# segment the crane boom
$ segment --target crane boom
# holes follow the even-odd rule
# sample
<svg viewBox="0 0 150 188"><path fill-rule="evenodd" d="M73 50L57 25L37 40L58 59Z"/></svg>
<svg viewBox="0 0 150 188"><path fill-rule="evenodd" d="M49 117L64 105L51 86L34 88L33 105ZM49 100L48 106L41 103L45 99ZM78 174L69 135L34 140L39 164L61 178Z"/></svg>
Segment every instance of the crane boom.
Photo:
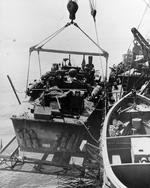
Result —
<svg viewBox="0 0 150 188"><path fill-rule="evenodd" d="M141 34L136 28L132 28L131 31L132 32L135 39L140 45L142 50L145 61L149 61L148 62L150 68L150 44L148 42Z"/></svg>
<svg viewBox="0 0 150 188"><path fill-rule="evenodd" d="M132 28L131 31L133 33L134 37L139 43L141 46L141 47L145 46L144 47L150 50L150 45L146 40L136 28Z"/></svg>

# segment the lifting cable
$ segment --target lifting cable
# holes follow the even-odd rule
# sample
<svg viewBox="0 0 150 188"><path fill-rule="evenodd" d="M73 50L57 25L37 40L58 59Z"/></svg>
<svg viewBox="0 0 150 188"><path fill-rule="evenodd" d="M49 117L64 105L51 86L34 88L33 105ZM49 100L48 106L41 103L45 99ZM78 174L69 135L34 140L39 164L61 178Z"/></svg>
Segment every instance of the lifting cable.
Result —
<svg viewBox="0 0 150 188"><path fill-rule="evenodd" d="M96 22L96 12L97 14L96 7L96 0L89 0L90 7L91 11L91 15L93 16L94 22Z"/></svg>
<svg viewBox="0 0 150 188"><path fill-rule="evenodd" d="M75 26L85 35L86 35L86 37L94 43L103 53L103 55L106 59L107 61L108 57L108 53L97 44L86 32L81 29L81 27L79 27L77 23L74 23Z"/></svg>
<svg viewBox="0 0 150 188"><path fill-rule="evenodd" d="M77 25L77 23L73 22L69 22L71 23L68 23L60 29L51 35L47 37L36 45L31 47L29 51L29 55L28 66L27 81L26 88L26 90L28 86L29 76L30 63L31 59L31 52L36 48L41 48L47 43L55 37L57 36L55 35L57 35L67 27L73 24L75 26L84 34L86 35L86 37L90 39L103 53L102 55L106 58L106 63L108 59L108 53L97 44L92 38ZM40 59L39 60L40 73L41 75L41 70ZM39 53L38 54L39 56Z"/></svg>
<svg viewBox="0 0 150 188"><path fill-rule="evenodd" d="M95 29L97 41L98 46L100 43L99 44L98 32L96 22L96 12L97 14L96 5L96 0L89 0L90 7L91 11L91 14L93 17ZM104 71L102 63L102 60L100 56L99 58L102 72L102 76L104 79ZM105 73L106 75L105 76L107 77L107 72Z"/></svg>
<svg viewBox="0 0 150 188"><path fill-rule="evenodd" d="M52 34L44 39L36 45L33 47L37 47L41 48L42 47L52 39L62 31L71 24L69 23L67 23L67 24Z"/></svg>

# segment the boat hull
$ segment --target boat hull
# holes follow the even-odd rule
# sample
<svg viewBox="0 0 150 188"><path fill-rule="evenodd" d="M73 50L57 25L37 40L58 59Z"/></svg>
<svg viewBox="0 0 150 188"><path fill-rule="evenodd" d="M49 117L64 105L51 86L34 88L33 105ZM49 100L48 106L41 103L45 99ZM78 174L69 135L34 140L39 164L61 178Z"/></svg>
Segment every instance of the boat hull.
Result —
<svg viewBox="0 0 150 188"><path fill-rule="evenodd" d="M75 153L79 152L79 147L81 143L85 136L85 130L81 124L79 124L67 123L62 120L56 121L40 120L19 118L15 117L12 120L19 147L22 151L46 153L45 152L51 153L60 152L68 152Z"/></svg>
<svg viewBox="0 0 150 188"><path fill-rule="evenodd" d="M102 137L103 143L103 151L102 151L104 166L107 182L108 186L114 188L149 188L150 186L150 151L149 147L150 143L150 129L149 125L150 119L150 100L144 96L131 92L118 101L109 111L104 122ZM123 126L123 129L119 128Z"/></svg>

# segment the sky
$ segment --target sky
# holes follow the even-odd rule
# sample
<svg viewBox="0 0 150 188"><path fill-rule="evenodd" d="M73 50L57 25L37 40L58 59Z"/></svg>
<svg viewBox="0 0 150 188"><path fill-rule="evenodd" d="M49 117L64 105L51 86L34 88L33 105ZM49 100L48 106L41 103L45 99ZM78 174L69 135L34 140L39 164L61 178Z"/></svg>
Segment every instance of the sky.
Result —
<svg viewBox="0 0 150 188"><path fill-rule="evenodd" d="M20 66L22 71L24 71L24 66L19 62L24 61L28 61L28 49L59 29L69 22L69 15L66 7L68 0L0 0L0 57L1 73L5 71L11 72L16 67ZM97 4L96 6L97 10L96 21L100 46L109 53L109 67L122 61L122 54L126 53L133 39L133 36L131 32L131 27L138 27L139 23L139 30L146 38L150 37L150 8L145 9L147 0L97 0ZM69 29L61 33L51 45L59 48L69 47L67 48L77 50L82 47L86 52L92 44L72 26ZM77 13L75 22L90 36L96 41L95 29L93 20L90 14L89 0L78 0L79 9ZM141 23L140 21L145 11L146 13ZM13 60L16 63L14 67ZM93 47L94 51L95 47Z"/></svg>

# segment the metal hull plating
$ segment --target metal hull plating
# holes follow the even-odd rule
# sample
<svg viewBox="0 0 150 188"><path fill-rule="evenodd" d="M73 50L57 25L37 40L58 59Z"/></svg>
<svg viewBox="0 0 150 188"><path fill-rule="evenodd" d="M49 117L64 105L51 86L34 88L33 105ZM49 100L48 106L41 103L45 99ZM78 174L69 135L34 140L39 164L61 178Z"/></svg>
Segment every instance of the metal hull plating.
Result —
<svg viewBox="0 0 150 188"><path fill-rule="evenodd" d="M85 135L85 130L82 125L78 124L69 123L63 122L66 120L53 121L55 120L40 120L32 119L16 118L12 118L14 128L19 146L22 151L37 152L41 152L45 153L46 152L51 153L58 152L62 152L66 151L72 153L76 153L76 155L79 151L79 147Z"/></svg>

